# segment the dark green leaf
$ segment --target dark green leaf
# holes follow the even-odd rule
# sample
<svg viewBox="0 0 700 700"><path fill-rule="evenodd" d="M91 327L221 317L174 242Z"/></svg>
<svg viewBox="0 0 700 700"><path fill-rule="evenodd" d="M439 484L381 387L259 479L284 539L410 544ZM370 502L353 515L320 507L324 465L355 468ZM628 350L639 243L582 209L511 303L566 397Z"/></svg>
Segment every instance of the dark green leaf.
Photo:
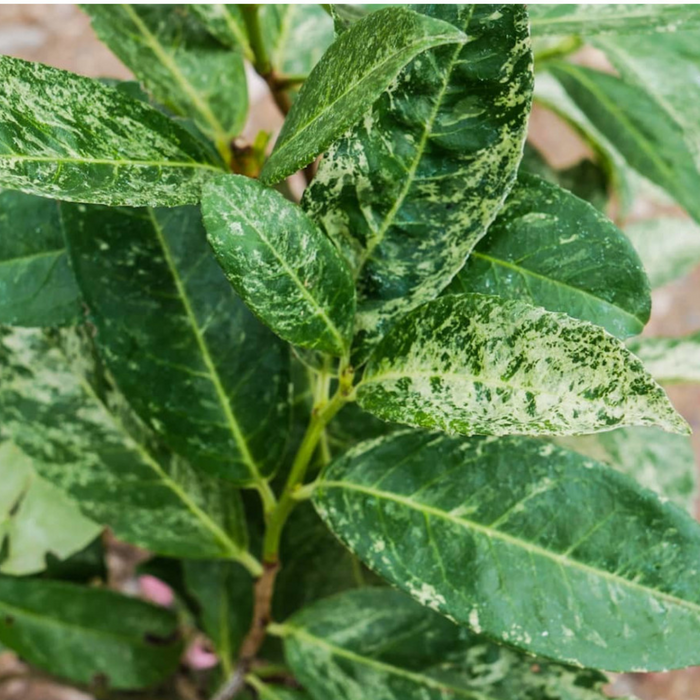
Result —
<svg viewBox="0 0 700 700"><path fill-rule="evenodd" d="M467 632L433 612L417 604L401 592L388 589L375 589L347 593L303 610L275 630L284 636L286 654L293 671L317 700L351 700L362 697L367 688L376 689L372 700L451 700L461 698L472 700L591 700L604 697L602 687L607 679L595 671L575 669L537 660L491 643Z"/></svg>
<svg viewBox="0 0 700 700"><path fill-rule="evenodd" d="M16 330L11 334L5 334L0 345L0 425L3 436L9 437L30 457L37 472L62 490L94 521L110 527L119 538L161 554L181 557L251 559L245 551L246 535L238 492L230 484L201 476L182 461L157 448L123 407L123 399L107 386L98 386L90 368L85 369L86 376L77 376L66 355L75 356L76 350L50 343L38 331ZM81 346L77 361L83 366L89 358Z"/></svg>
<svg viewBox="0 0 700 700"><path fill-rule="evenodd" d="M60 226L58 206L54 201L17 192L0 192L0 323L22 326L55 326L73 323L80 318L79 292L72 272L69 267Z"/></svg>
<svg viewBox="0 0 700 700"><path fill-rule="evenodd" d="M357 23L340 37L324 55L307 80L285 122L272 154L262 171L263 180L276 183L309 163L360 117L389 85L403 67L417 55L435 46L452 43L463 43L467 37L449 24L400 8L388 8L372 14Z"/></svg>
<svg viewBox="0 0 700 700"><path fill-rule="evenodd" d="M358 284L358 316L356 328L361 349L359 359L366 359L366 350L383 335L397 318L423 302L434 298L446 287L495 216L514 181L524 142L532 88L532 62L525 6L459 5L429 5L421 10L462 30L471 38L467 44L439 48L415 59L401 74L391 91L386 92L354 130L331 147L304 199L304 208L326 231L349 260Z"/></svg>
<svg viewBox="0 0 700 700"><path fill-rule="evenodd" d="M649 286L640 259L628 239L610 220L592 206L560 188L532 176L522 175L503 208L450 287L453 292L470 292L497 295L502 298L520 300L602 326L610 333L622 339L641 333L650 316L651 302Z"/></svg>
<svg viewBox="0 0 700 700"><path fill-rule="evenodd" d="M628 343L628 349L640 358L652 376L659 382L665 384L688 383L700 383L700 331L681 337L647 337L631 339Z"/></svg>
<svg viewBox="0 0 700 700"><path fill-rule="evenodd" d="M631 425L656 425L669 431L688 434L688 425L674 410L663 390L624 345L597 326L517 301L504 301L495 297L467 294L448 296L424 305L398 322L373 353L356 394L360 406L384 420L464 434L519 434L542 435L581 434Z"/></svg>
<svg viewBox="0 0 700 700"><path fill-rule="evenodd" d="M611 670L660 670L698 664L700 592L695 584L700 553L700 527L689 515L623 475L578 454L532 438L458 438L410 432L365 443L331 465L313 497L318 509L330 528L370 567L415 597L420 602L504 643L568 663Z"/></svg>
<svg viewBox="0 0 700 700"><path fill-rule="evenodd" d="M202 184L221 169L220 162L214 153L186 130L156 110L94 80L43 65L4 56L0 59L0 186L43 196L67 200L131 206L154 205L170 206L198 202Z"/></svg>
<svg viewBox="0 0 700 700"><path fill-rule="evenodd" d="M254 313L281 337L291 343L336 355L345 355L352 332L355 304L355 292L351 272L334 246L300 208L277 192L252 179L242 176L230 175L215 179L205 188L202 205L203 216L209 239L219 262L229 280Z"/></svg>
<svg viewBox="0 0 700 700"><path fill-rule="evenodd" d="M223 44L234 49L239 49L245 58L252 61L254 57L250 44L244 18L238 4L191 4L189 9L207 29L215 37Z"/></svg>
<svg viewBox="0 0 700 700"><path fill-rule="evenodd" d="M101 40L131 69L157 100L178 114L191 118L217 145L222 155L226 156L231 139L240 132L246 119L248 104L246 79L242 54L230 51L211 36L184 6L170 5L116 4L102 5L90 4L80 6L91 18L93 27Z"/></svg>
<svg viewBox="0 0 700 700"><path fill-rule="evenodd" d="M283 451L288 429L288 350L250 314L231 289L208 246L197 207L165 210L117 209L63 205L62 214L70 258L93 321L97 327L96 342L118 384L141 418L175 450L209 473L239 482L256 483L275 469Z"/></svg>
<svg viewBox="0 0 700 700"><path fill-rule="evenodd" d="M55 581L0 578L0 641L33 665L76 682L118 689L133 689L151 686L161 681L176 670L182 648L177 631L177 619L170 612L108 590L79 586Z"/></svg>

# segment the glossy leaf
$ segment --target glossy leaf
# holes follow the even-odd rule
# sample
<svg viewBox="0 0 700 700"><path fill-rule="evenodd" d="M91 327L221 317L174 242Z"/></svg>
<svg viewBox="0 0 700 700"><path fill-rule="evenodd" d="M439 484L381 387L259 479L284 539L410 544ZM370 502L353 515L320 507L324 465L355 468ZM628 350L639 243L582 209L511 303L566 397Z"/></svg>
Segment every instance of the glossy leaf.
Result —
<svg viewBox="0 0 700 700"><path fill-rule="evenodd" d="M675 32L680 29L700 26L700 5L688 4L679 5L660 4L534 4L530 6L532 32L535 37L556 35L579 34L588 36L608 33L619 34L639 34L643 32Z"/></svg>
<svg viewBox="0 0 700 700"><path fill-rule="evenodd" d="M558 187L533 176L522 175L499 215L449 288L455 292L493 294L505 299L521 300L601 326L620 339L641 333L650 316L651 302L649 287L640 259L627 238L610 220L592 206Z"/></svg>
<svg viewBox="0 0 700 700"><path fill-rule="evenodd" d="M532 57L529 44L526 13L523 6L429 5L419 11L450 23L472 37L467 44L439 48L415 59L400 75L394 88L383 95L363 121L330 148L304 198L304 208L326 231L349 260L358 284L357 360L366 360L367 351L382 337L397 318L423 302L436 297L446 287L495 216L514 181L524 142L532 88Z"/></svg>
<svg viewBox="0 0 700 700"><path fill-rule="evenodd" d="M24 660L51 673L78 683L99 685L113 689L135 689L151 686L163 680L176 670L182 648L177 629L177 619L171 612L109 590L38 579L19 579L0 577L0 642L18 653Z"/></svg>
<svg viewBox="0 0 700 700"><path fill-rule="evenodd" d="M409 432L363 444L330 466L313 499L330 528L370 567L425 605L504 643L568 663L613 671L660 670L697 664L700 594L695 584L700 546L700 526L686 513L639 486L627 476L571 452L532 438L452 438L434 434Z"/></svg>
<svg viewBox="0 0 700 700"><path fill-rule="evenodd" d="M683 277L700 264L700 227L687 219L665 217L639 221L625 227L625 233L639 254L652 287L657 288Z"/></svg>
<svg viewBox="0 0 700 700"><path fill-rule="evenodd" d="M206 28L206 29L224 45L234 49L239 49L245 58L252 61L254 56L250 43L244 18L240 6L236 4L192 4L187 7Z"/></svg>
<svg viewBox="0 0 700 700"><path fill-rule="evenodd" d="M651 374L659 382L663 384L690 383L700 383L700 331L686 336L678 337L647 337L631 339L628 343L629 350L640 358Z"/></svg>
<svg viewBox="0 0 700 700"><path fill-rule="evenodd" d="M105 5L87 4L80 7L91 17L93 27L98 36L140 80L159 102L183 116L192 118L202 131L211 137L225 155L231 138L240 132L246 119L248 104L246 79L242 55L230 51L209 34L185 6L130 4L113 4Z"/></svg>
<svg viewBox="0 0 700 700"><path fill-rule="evenodd" d="M210 183L205 190L202 203L202 212L210 243L219 262L230 282L255 314L281 337L291 343L341 356L346 352L351 334L355 307L355 294L352 276L344 260L324 234L300 209L277 192L252 179L241 176L232 175L218 178Z"/></svg>
<svg viewBox="0 0 700 700"><path fill-rule="evenodd" d="M74 276L69 266L60 225L58 207L55 201L12 191L0 192L0 322L8 325L48 327L74 323L80 318L80 297Z"/></svg>
<svg viewBox="0 0 700 700"><path fill-rule="evenodd" d="M237 491L229 484L201 476L185 463L159 448L125 409L122 399L109 386L98 383L98 375L92 366L85 366L89 357L82 347L55 345L37 331L16 330L3 336L0 346L0 421L3 435L9 437L30 457L38 474L66 493L95 522L110 527L118 538L163 555L198 558L245 558L246 533L241 518L242 508ZM81 364L82 376L74 371L73 361Z"/></svg>
<svg viewBox="0 0 700 700"><path fill-rule="evenodd" d="M3 546L4 555L0 564L0 573L18 575L36 574L46 568L48 554L59 559L64 559L86 547L100 533L100 527L82 515L76 504L68 499L54 486L39 477L35 470L31 459L10 442L4 442L0 447L0 476L3 486L0 492L0 542Z"/></svg>
<svg viewBox="0 0 700 700"><path fill-rule="evenodd" d="M596 127L611 140L630 166L671 194L696 220L700 221L700 204L696 195L700 160L694 157L692 145L674 115L647 85L643 88L612 75L564 62L551 66L550 70L578 106Z"/></svg>
<svg viewBox="0 0 700 700"><path fill-rule="evenodd" d="M97 333L96 342L117 383L140 417L176 451L191 459L194 466L234 481L253 483L274 470L283 451L288 427L288 351L250 314L228 284L208 247L198 208L160 210L62 206L62 215L70 258Z"/></svg>
<svg viewBox="0 0 700 700"><path fill-rule="evenodd" d="M696 466L692 443L689 437L670 434L655 428L627 428L591 435L557 438L558 444L622 471L635 479L643 486L674 502L691 514L695 512L696 482Z"/></svg>
<svg viewBox="0 0 700 700"><path fill-rule="evenodd" d="M155 109L97 81L43 65L3 56L0 60L0 186L38 195L72 201L134 206L153 205L169 206L198 202L202 183L222 169L217 156L199 139Z"/></svg>
<svg viewBox="0 0 700 700"><path fill-rule="evenodd" d="M417 55L435 46L464 42L467 37L451 25L402 8L388 8L372 14L357 23L336 41L313 70L287 117L272 154L263 169L261 176L266 182L277 182L308 164L359 118L391 83L402 68Z"/></svg>
<svg viewBox="0 0 700 700"><path fill-rule="evenodd" d="M374 351L356 394L359 405L380 418L419 427L436 428L452 433L501 435L506 434L553 435L581 434L631 425L656 425L669 431L688 434L688 425L674 410L667 397L637 359L622 344L599 327L517 301L504 301L495 297L467 294L445 297L420 307L399 322Z"/></svg>

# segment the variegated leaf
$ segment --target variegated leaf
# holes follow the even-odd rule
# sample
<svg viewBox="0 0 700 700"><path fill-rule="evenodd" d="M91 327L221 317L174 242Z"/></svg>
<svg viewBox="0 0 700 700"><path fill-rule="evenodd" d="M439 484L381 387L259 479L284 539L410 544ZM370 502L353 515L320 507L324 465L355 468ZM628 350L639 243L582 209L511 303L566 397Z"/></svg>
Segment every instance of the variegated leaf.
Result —
<svg viewBox="0 0 700 700"><path fill-rule="evenodd" d="M333 244L299 207L257 181L243 176L230 175L214 179L204 190L202 205L204 222L212 248L229 281L256 315L281 337L291 343L336 355L345 355L351 338L355 307L355 291L351 272Z"/></svg>
<svg viewBox="0 0 700 700"><path fill-rule="evenodd" d="M240 50L244 57L251 62L255 58L252 50L244 17L240 6L236 4L191 4L189 9L207 29L207 30L223 44L231 48Z"/></svg>
<svg viewBox="0 0 700 700"><path fill-rule="evenodd" d="M605 677L596 671L576 669L532 658L491 643L456 626L439 615L416 603L399 591L383 588L349 592L304 609L274 630L284 638L286 658L293 671L316 700L356 700L366 696L366 688L372 688L372 700L542 700L602 700Z"/></svg>
<svg viewBox="0 0 700 700"><path fill-rule="evenodd" d="M43 65L4 56L0 58L0 186L42 196L74 201L133 206L154 205L170 206L197 202L204 182L223 168L216 153L194 135L153 108L97 81Z"/></svg>
<svg viewBox="0 0 700 700"><path fill-rule="evenodd" d="M638 255L624 234L606 217L592 206L560 188L535 177L522 174L500 213L449 288L454 292L470 292L497 295L502 298L520 300L599 325L620 339L641 333L650 316L651 302L649 286Z"/></svg>
<svg viewBox="0 0 700 700"><path fill-rule="evenodd" d="M70 258L96 330L96 342L118 385L141 418L175 451L189 458L195 467L240 483L256 484L275 470L283 451L288 431L288 350L252 316L234 293L209 248L198 208L158 209L115 209L62 205L62 216Z"/></svg>
<svg viewBox="0 0 700 700"><path fill-rule="evenodd" d="M504 301L495 297L467 294L448 296L424 305L402 319L375 349L357 390L357 401L366 410L386 420L462 434L509 434L550 435L581 434L631 425L656 425L672 432L689 433L687 424L674 410L665 393L624 345L597 326L517 301Z"/></svg>
<svg viewBox="0 0 700 700"><path fill-rule="evenodd" d="M523 147L532 88L532 62L525 6L463 5L428 5L418 10L436 19L447 21L470 36L469 43L438 48L415 59L400 75L392 89L383 95L362 122L329 149L302 205L338 245L350 262L358 284L358 359L366 359L367 351L388 329L396 318L423 302L436 297L445 288L496 215L514 180Z"/></svg>
<svg viewBox="0 0 700 700"><path fill-rule="evenodd" d="M659 382L663 384L690 383L700 383L700 331L683 337L644 337L632 339L627 344L630 351L640 358L651 375Z"/></svg>
<svg viewBox="0 0 700 700"><path fill-rule="evenodd" d="M667 669L697 664L700 659L700 591L696 585L700 552L700 525L680 509L639 486L627 476L573 452L533 438L454 438L422 432L405 432L365 443L330 465L313 496L317 507L331 529L369 566L423 604L508 645L575 665L619 671Z"/></svg>
<svg viewBox="0 0 700 700"><path fill-rule="evenodd" d="M69 266L60 225L58 204L51 200L11 191L0 192L0 323L28 327L43 327L58 326L76 322L80 317L80 294L73 274Z"/></svg>
<svg viewBox="0 0 700 700"><path fill-rule="evenodd" d="M394 79L401 69L417 55L433 47L445 44L460 44L466 41L465 35L449 24L406 9L391 7L374 13L357 22L334 43L314 69L285 121L272 154L262 170L261 178L267 182L276 183L306 165L327 148L331 142L357 121Z"/></svg>
<svg viewBox="0 0 700 700"><path fill-rule="evenodd" d="M185 6L165 4L88 4L80 6L91 18L93 27L98 36L133 72L158 101L178 114L192 119L217 145L223 156L227 154L231 139L239 133L245 122L248 106L247 87L243 59L240 53L230 51L210 35Z"/></svg>

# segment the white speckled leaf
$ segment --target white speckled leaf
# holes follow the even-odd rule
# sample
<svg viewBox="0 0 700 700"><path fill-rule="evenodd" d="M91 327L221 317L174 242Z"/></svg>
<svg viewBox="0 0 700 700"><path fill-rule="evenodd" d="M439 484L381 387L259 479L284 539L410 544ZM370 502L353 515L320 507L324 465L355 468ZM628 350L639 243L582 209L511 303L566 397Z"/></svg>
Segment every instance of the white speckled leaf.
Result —
<svg viewBox="0 0 700 700"><path fill-rule="evenodd" d="M245 22L241 9L237 4L192 4L187 7L207 29L216 38L223 44L231 48L240 50L244 57L251 61L255 58L251 47Z"/></svg>
<svg viewBox="0 0 700 700"><path fill-rule="evenodd" d="M639 221L625 227L625 233L639 254L652 287L657 288L683 277L700 264L700 226L687 219L664 217Z"/></svg>
<svg viewBox="0 0 700 700"><path fill-rule="evenodd" d="M497 295L502 298L520 300L602 326L610 333L622 339L641 333L650 316L651 302L649 286L639 257L627 238L607 217L592 206L563 189L538 178L521 174L518 183L509 196L502 210L449 288L454 292L470 292Z"/></svg>
<svg viewBox="0 0 700 700"><path fill-rule="evenodd" d="M290 202L279 193L250 178L232 175L219 177L208 184L203 193L202 213L209 240L216 256L228 279L254 313L282 338L293 344L318 350L335 355L345 355L351 337L355 306L355 290L351 272L333 244L296 204Z"/></svg>
<svg viewBox="0 0 700 700"><path fill-rule="evenodd" d="M588 36L608 33L621 34L632 34L666 32L673 32L685 28L700 26L700 5L690 4L541 4L531 4L530 9L532 32L534 37L573 34L579 34Z"/></svg>
<svg viewBox="0 0 700 700"><path fill-rule="evenodd" d="M0 323L29 327L49 327L73 323L80 319L80 294L73 274L69 266L60 225L58 204L51 200L12 191L0 192Z"/></svg>
<svg viewBox="0 0 700 700"><path fill-rule="evenodd" d="M555 438L558 444L613 467L634 478L643 486L674 502L692 515L695 511L696 485L696 466L692 443L690 437L671 434L656 428L626 428L590 435Z"/></svg>
<svg viewBox="0 0 700 700"><path fill-rule="evenodd" d="M513 183L522 153L532 92L532 57L524 5L446 5L415 6L422 13L448 22L469 36L468 44L436 48L414 59L358 125L330 148L302 202L306 210L323 227L349 260L358 284L357 360L365 360L368 351L400 315L439 295L463 265L465 259L495 217Z"/></svg>
<svg viewBox="0 0 700 700"><path fill-rule="evenodd" d="M318 603L299 612L276 629L283 637L287 660L293 671L316 700L361 700L367 697L366 690L372 687L372 700L525 700L601 700L605 677L596 671L575 669L535 659L489 642L453 624L434 612L417 604L402 592L386 588L350 592Z"/></svg>
<svg viewBox="0 0 700 700"><path fill-rule="evenodd" d="M82 515L76 504L70 500L54 486L40 477L34 469L32 460L11 442L4 442L0 447L0 478L2 485L0 492L0 539L5 555L0 563L0 573L14 575L25 575L38 573L46 568L48 553L59 559L64 559L81 550L99 534L100 527Z"/></svg>
<svg viewBox="0 0 700 700"><path fill-rule="evenodd" d="M683 337L642 337L629 340L627 346L631 352L640 358L652 376L659 382L663 384L690 383L700 383L700 331Z"/></svg>
<svg viewBox="0 0 700 700"><path fill-rule="evenodd" d="M697 664L700 659L700 591L696 585L700 555L700 526L687 513L639 486L627 476L573 452L533 438L454 438L422 432L406 432L365 443L330 465L314 495L315 504L328 525L368 566L427 606L498 641L563 662L614 671L661 670Z"/></svg>
<svg viewBox="0 0 700 700"><path fill-rule="evenodd" d="M39 331L18 329L0 337L0 431L31 457L36 473L63 491L95 522L110 527L118 538L167 556L201 558L240 558L244 553L246 534L238 492L228 483L204 477L157 445L125 409L123 399L101 379L96 369L84 366L88 358L83 348L78 351L72 336L61 345L50 342ZM76 356L79 366L71 366Z"/></svg>
<svg viewBox="0 0 700 700"><path fill-rule="evenodd" d="M43 65L3 56L0 60L0 186L42 196L74 201L133 206L156 205L170 206L198 202L203 182L222 169L216 154L187 130L153 108L97 81Z"/></svg>
<svg viewBox="0 0 700 700"><path fill-rule="evenodd" d="M682 417L675 412L665 393L624 345L599 327L517 301L504 301L495 297L467 294L447 296L424 305L399 321L373 353L356 393L360 406L383 419L421 427L438 428L451 433L555 435L581 434L631 425L655 425L671 432L686 434L690 431Z"/></svg>
<svg viewBox="0 0 700 700"><path fill-rule="evenodd" d="M402 8L393 8L381 10L362 19L340 37L323 56L310 75L287 117L274 149L261 174L263 180L273 183L281 180L309 163L359 118L391 83L402 68L417 55L433 47L445 44L464 43L466 36L451 25Z"/></svg>
<svg viewBox="0 0 700 700"><path fill-rule="evenodd" d="M192 119L217 145L224 155L227 151L230 140L240 132L246 119L248 106L247 87L243 58L240 53L231 51L210 35L188 9L186 5L156 4L86 4L80 6L91 18L93 28L99 37L139 79L159 102L181 115Z"/></svg>
<svg viewBox="0 0 700 700"><path fill-rule="evenodd" d="M255 483L275 470L284 450L289 420L289 360L287 348L253 317L230 287L208 244L198 208L156 209L124 209L62 205L62 216L70 259L96 331L96 343L116 382L141 418L175 451L187 457L195 467L239 483Z"/></svg>

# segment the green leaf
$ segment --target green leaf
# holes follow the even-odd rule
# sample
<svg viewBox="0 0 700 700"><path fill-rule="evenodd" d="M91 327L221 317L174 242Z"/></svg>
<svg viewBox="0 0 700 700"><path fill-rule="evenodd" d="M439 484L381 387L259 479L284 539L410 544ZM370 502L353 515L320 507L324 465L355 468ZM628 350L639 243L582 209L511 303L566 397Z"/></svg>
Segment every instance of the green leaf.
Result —
<svg viewBox="0 0 700 700"><path fill-rule="evenodd" d="M0 444L0 475L3 485L0 495L0 541L5 555L0 564L0 573L15 575L25 575L38 573L47 567L47 555L64 559L81 550L99 534L101 528L81 514L76 504L70 501L55 487L38 476L30 458L9 441Z"/></svg>
<svg viewBox="0 0 700 700"><path fill-rule="evenodd" d="M88 4L80 6L91 18L93 27L98 36L140 80L159 102L181 115L191 118L218 146L222 154L226 155L231 139L239 133L245 122L248 107L247 86L242 54L230 51L210 35L184 6L168 5L117 4L103 5Z"/></svg>
<svg viewBox="0 0 700 700"><path fill-rule="evenodd" d="M239 5L235 4L192 4L187 7L206 28L216 38L224 45L234 49L239 49L245 58L251 61L255 58L250 44L244 18Z"/></svg>
<svg viewBox="0 0 700 700"><path fill-rule="evenodd" d="M94 367L84 366L88 359L83 347L76 347L73 339L57 345L37 331L18 329L1 337L0 352L0 424L3 437L11 439L31 458L38 474L66 493L95 522L109 526L118 538L160 554L176 557L250 559L245 551L246 535L238 491L228 483L205 477L155 444L125 409L122 398L100 379ZM72 358L77 355L83 375L74 372Z"/></svg>
<svg viewBox="0 0 700 700"><path fill-rule="evenodd" d="M668 217L642 220L625 227L625 232L639 254L652 287L657 288L683 277L700 264L700 227L689 220Z"/></svg>
<svg viewBox="0 0 700 700"><path fill-rule="evenodd" d="M252 179L242 176L230 175L215 179L205 189L202 204L202 212L210 243L219 262L230 282L255 314L281 337L291 343L336 355L345 355L351 337L355 306L355 294L352 276L346 264L334 246L300 208L277 192Z"/></svg>
<svg viewBox="0 0 700 700"><path fill-rule="evenodd" d="M42 196L74 201L133 206L154 205L170 206L198 201L202 184L221 169L220 160L199 139L155 109L97 81L43 65L3 56L0 60L0 186Z"/></svg>
<svg viewBox="0 0 700 700"><path fill-rule="evenodd" d="M304 207L337 244L351 264L358 284L358 358L366 359L367 350L381 338L397 318L423 302L435 298L447 286L496 215L514 181L523 148L532 87L532 60L524 5L495 8L491 5L428 5L422 10L450 23L470 36L468 44L438 48L414 60L400 75L394 87L382 96L362 122L330 148L304 198Z"/></svg>
<svg viewBox="0 0 700 700"><path fill-rule="evenodd" d="M175 451L189 458L196 467L237 482L257 483L274 470L282 454L288 430L288 350L248 312L229 285L210 250L197 207L162 210L62 206L62 215L70 258L96 330L96 342L119 387L142 419Z"/></svg>
<svg viewBox="0 0 700 700"><path fill-rule="evenodd" d="M350 403L343 408L341 416L329 424L326 429L327 437L332 454L338 455L361 441L389 434L401 426L385 422L362 410L354 403Z"/></svg>
<svg viewBox="0 0 700 700"><path fill-rule="evenodd" d="M287 659L295 674L316 699L350 700L364 696L367 688L377 689L376 700L450 700L464 698L471 700L591 700L603 698L602 688L607 679L596 671L570 668L528 657L475 636L415 602L401 592L388 589L369 589L344 594L305 609L275 630L283 635Z"/></svg>
<svg viewBox="0 0 700 700"><path fill-rule="evenodd" d="M269 183L277 182L308 164L359 118L391 83L402 68L417 55L435 46L452 43L463 43L466 39L465 35L446 23L400 8L388 8L372 14L357 23L334 43L311 73L287 117L274 149L261 174L262 179Z"/></svg>
<svg viewBox="0 0 700 700"><path fill-rule="evenodd" d="M12 325L48 327L74 323L80 318L80 301L79 292L72 272L69 267L62 235L57 204L51 200L10 191L0 192L0 323Z"/></svg>
<svg viewBox="0 0 700 700"><path fill-rule="evenodd" d="M240 565L230 562L200 561L183 561L185 587L198 604L198 617L201 628L212 642L221 661L223 671L226 676L230 674L242 642L251 625L253 610L253 581L249 573Z"/></svg>
<svg viewBox="0 0 700 700"><path fill-rule="evenodd" d="M696 220L700 221L700 205L697 196L700 156L694 156L694 145L687 137L674 115L648 85L643 88L612 75L568 63L558 63L550 66L550 70L578 106L596 127L614 144L630 166L670 193Z"/></svg>
<svg viewBox="0 0 700 700"><path fill-rule="evenodd" d="M629 350L639 357L652 376L659 382L663 384L690 383L700 383L700 331L681 337L647 337L631 339L628 343Z"/></svg>
<svg viewBox="0 0 700 700"><path fill-rule="evenodd" d="M254 679L248 681L255 686L256 696L260 700L309 700L310 696L301 691L291 689L278 685L265 684Z"/></svg>
<svg viewBox="0 0 700 700"><path fill-rule="evenodd" d="M654 33L654 41L658 32L675 32L680 29L700 26L700 5L686 4L682 5L658 4L602 4L598 5L586 4L534 4L529 7L530 11L532 32L534 37L573 34L580 34L588 36L608 33L623 34L639 34L643 32Z"/></svg>
<svg viewBox="0 0 700 700"><path fill-rule="evenodd" d="M0 577L0 642L16 652L26 661L53 674L84 684L92 683L112 689L135 689L151 686L163 680L176 670L182 648L177 629L177 619L171 612L107 590L52 581Z"/></svg>
<svg viewBox="0 0 700 700"><path fill-rule="evenodd" d="M533 435L582 434L631 425L656 425L674 433L688 434L689 427L673 408L664 392L622 343L597 326L517 301L504 301L494 297L468 294L448 296L420 307L399 322L374 351L356 393L360 406L380 418L419 427L438 428L450 433L499 435L513 433Z"/></svg>
<svg viewBox="0 0 700 700"><path fill-rule="evenodd" d="M696 664L700 656L697 646L700 592L695 584L700 546L700 526L686 513L639 486L627 476L571 452L532 438L451 438L435 434L407 432L363 444L330 466L313 498L326 523L368 566L427 606L511 646L576 665L619 671L677 668Z"/></svg>
<svg viewBox="0 0 700 700"><path fill-rule="evenodd" d="M696 485L696 466L692 443L689 437L670 434L655 428L627 428L591 435L557 438L556 442L562 446L576 451L585 456L613 467L634 478L643 486L674 502L692 515L695 511Z"/></svg>
<svg viewBox="0 0 700 700"><path fill-rule="evenodd" d="M521 300L601 326L620 339L641 333L651 313L650 289L640 259L628 239L605 215L565 190L535 177L521 174L518 182L487 234L479 243L450 287L453 292L468 292L497 295L504 299Z"/></svg>

